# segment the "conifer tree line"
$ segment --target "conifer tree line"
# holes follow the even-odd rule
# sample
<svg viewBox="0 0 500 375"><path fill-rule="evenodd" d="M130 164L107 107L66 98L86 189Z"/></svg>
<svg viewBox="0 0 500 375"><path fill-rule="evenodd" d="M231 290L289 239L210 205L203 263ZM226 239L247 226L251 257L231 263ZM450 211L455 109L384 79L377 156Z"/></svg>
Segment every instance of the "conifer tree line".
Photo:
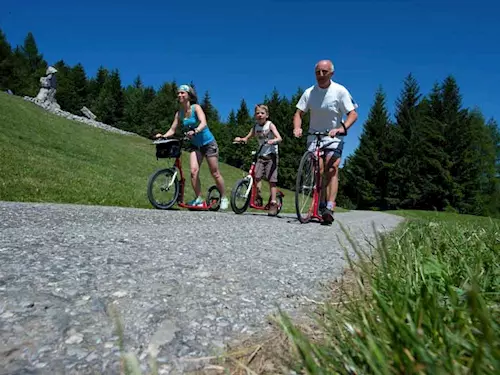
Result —
<svg viewBox="0 0 500 375"><path fill-rule="evenodd" d="M402 90L395 104L395 112L391 117L382 86L377 90L365 124L355 123L363 128L357 149L346 160L340 171L338 205L346 208L375 210L406 209L447 210L479 215L500 216L500 131L495 119L485 119L479 108L464 108L458 83L452 76L445 77L443 81L435 84L430 93L423 95L415 77L410 73L404 80ZM89 78L81 64L70 66L62 60L55 63L58 84L56 98L62 109L78 115L83 105L91 109L99 121L150 138L158 132L165 132L170 125L177 109L177 82L166 82L157 89L144 85L139 75L129 86L122 85L119 71L100 67L95 76ZM12 47L0 28L0 87L2 91L9 89L17 96L35 96L39 89L39 78L44 75L48 65L39 51L32 33L28 33L22 46ZM256 146L255 139L245 146L232 144L233 137L246 135L253 125L253 105L241 99L237 111L232 110L227 119L222 119L212 102L209 92L205 91L198 97L207 117L208 123L219 145L221 162L247 170L251 162L251 152ZM303 91L299 88L289 99L275 89L261 100L269 106L271 117L284 139L280 147L279 185L294 191L298 165L306 146L306 138L297 139L292 136L292 120L296 105ZM346 142L355 142L347 136ZM307 115L303 124L308 124Z"/></svg>

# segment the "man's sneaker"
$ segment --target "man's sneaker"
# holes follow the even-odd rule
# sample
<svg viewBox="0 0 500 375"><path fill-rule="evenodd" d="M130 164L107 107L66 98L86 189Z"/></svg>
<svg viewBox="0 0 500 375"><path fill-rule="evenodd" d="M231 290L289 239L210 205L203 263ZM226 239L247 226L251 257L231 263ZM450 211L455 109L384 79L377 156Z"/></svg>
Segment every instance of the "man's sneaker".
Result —
<svg viewBox="0 0 500 375"><path fill-rule="evenodd" d="M319 205L318 210L320 215L322 215L323 211L326 209L327 203L325 202L320 202Z"/></svg>
<svg viewBox="0 0 500 375"><path fill-rule="evenodd" d="M203 205L203 201L202 197L197 197L196 199L192 200L187 203L190 206L201 206Z"/></svg>
<svg viewBox="0 0 500 375"><path fill-rule="evenodd" d="M277 209L278 211L277 203L275 202L271 202L270 205L268 213L268 216L277 216Z"/></svg>
<svg viewBox="0 0 500 375"><path fill-rule="evenodd" d="M227 210L227 209L229 205L229 201L226 197L222 197L220 207L223 210Z"/></svg>
<svg viewBox="0 0 500 375"><path fill-rule="evenodd" d="M333 215L333 211L325 207L322 214L323 223L326 225L331 225L334 220Z"/></svg>

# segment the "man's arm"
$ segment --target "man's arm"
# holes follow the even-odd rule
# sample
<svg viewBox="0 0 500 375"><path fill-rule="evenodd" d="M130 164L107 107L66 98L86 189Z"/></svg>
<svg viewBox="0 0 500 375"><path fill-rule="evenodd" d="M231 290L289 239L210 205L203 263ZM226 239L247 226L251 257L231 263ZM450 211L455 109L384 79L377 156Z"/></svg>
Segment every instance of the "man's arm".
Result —
<svg viewBox="0 0 500 375"><path fill-rule="evenodd" d="M355 123L358 118L358 114L357 114L356 110L353 110L349 112L346 119L344 123L344 125L347 131L354 123Z"/></svg>
<svg viewBox="0 0 500 375"><path fill-rule="evenodd" d="M299 100L296 106L297 109L294 116L293 121L293 133L295 137L302 137L302 118L309 108L309 92L306 90L302 95Z"/></svg>
<svg viewBox="0 0 500 375"><path fill-rule="evenodd" d="M293 133L295 137L301 137L302 133L302 119L305 113L301 109L297 109L294 115L293 120Z"/></svg>
<svg viewBox="0 0 500 375"><path fill-rule="evenodd" d="M358 115L356 109L358 106L346 88L342 93L340 102L342 111L348 115L344 123L345 128L347 130L355 123L358 118Z"/></svg>

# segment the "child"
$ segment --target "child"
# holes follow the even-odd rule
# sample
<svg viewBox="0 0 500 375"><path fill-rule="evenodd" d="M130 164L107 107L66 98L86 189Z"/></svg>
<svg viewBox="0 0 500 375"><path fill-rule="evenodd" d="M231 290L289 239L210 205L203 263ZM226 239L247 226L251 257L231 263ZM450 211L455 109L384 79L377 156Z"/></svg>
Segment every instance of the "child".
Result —
<svg viewBox="0 0 500 375"><path fill-rule="evenodd" d="M247 142L250 137L254 136L258 139L259 145L265 144L262 148L257 160L255 168L255 179L258 186L259 186L261 179L265 176L269 183L271 192L271 202L268 214L270 216L277 216L277 202L276 198L277 190L278 162L278 143L283 140L276 127L272 122L268 120L269 112L267 105L260 104L255 106L255 116L256 122L248 134L244 138L237 137L233 140L236 142ZM260 190L257 195L260 196Z"/></svg>

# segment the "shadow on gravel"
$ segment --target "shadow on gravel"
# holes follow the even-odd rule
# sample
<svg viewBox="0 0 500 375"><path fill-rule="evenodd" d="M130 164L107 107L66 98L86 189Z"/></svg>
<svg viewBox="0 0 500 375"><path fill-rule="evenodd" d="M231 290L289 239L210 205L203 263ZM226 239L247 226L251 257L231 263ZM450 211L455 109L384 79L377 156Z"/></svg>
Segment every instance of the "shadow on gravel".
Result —
<svg viewBox="0 0 500 375"><path fill-rule="evenodd" d="M297 218L296 216L287 216L279 215L274 217L270 217L263 213L254 213L248 212L250 213L246 213L243 215L250 215L254 216L267 217L270 219L275 219L286 220L286 224L302 225L315 224L325 226L329 226L322 223L317 220L311 220L310 222L302 224ZM289 214L292 215L294 214Z"/></svg>
<svg viewBox="0 0 500 375"><path fill-rule="evenodd" d="M273 217L271 216L266 215L268 214L262 213L247 212L241 215L254 216L265 217L271 219L277 219L284 220L288 219L287 222L288 223L299 223L298 219L294 218L294 217L279 215Z"/></svg>

